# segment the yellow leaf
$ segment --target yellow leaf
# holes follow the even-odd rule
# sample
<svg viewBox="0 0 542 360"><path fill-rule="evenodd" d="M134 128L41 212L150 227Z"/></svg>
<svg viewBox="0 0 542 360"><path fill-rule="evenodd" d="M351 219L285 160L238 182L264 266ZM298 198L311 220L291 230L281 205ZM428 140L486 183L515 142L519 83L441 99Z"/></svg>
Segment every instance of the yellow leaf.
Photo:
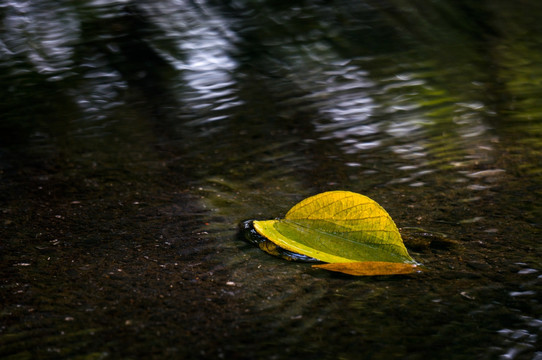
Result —
<svg viewBox="0 0 542 360"><path fill-rule="evenodd" d="M254 229L260 234L282 248L317 259L324 262L335 263L374 261L401 263L416 263L408 254L395 224L387 212L374 201L363 195L347 191L330 191L307 198L293 207L282 220L253 221Z"/></svg>
<svg viewBox="0 0 542 360"><path fill-rule="evenodd" d="M388 275L409 274L420 271L416 264L404 263L395 263L371 261L373 262L358 262L338 263L334 263L315 265L313 267L344 273L352 275L363 276Z"/></svg>

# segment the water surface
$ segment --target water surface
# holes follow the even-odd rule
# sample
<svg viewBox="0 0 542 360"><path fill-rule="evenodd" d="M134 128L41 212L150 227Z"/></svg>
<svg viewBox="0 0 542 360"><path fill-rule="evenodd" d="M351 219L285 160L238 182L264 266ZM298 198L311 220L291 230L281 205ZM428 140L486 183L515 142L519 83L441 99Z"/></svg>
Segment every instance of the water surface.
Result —
<svg viewBox="0 0 542 360"><path fill-rule="evenodd" d="M542 93L542 29L537 19L542 7L535 1L478 3L437 1L422 6L410 1L321 2L243 1L127 1L8 2L1 3L0 68L0 209L2 213L0 355L10 358L281 358L378 359L539 359L542 355L541 256L542 112L539 103ZM362 193L381 203L402 230L411 255L428 268L422 275L362 278L339 275L275 258L238 239L237 226L241 220L281 217L297 202L319 192L340 189Z"/></svg>

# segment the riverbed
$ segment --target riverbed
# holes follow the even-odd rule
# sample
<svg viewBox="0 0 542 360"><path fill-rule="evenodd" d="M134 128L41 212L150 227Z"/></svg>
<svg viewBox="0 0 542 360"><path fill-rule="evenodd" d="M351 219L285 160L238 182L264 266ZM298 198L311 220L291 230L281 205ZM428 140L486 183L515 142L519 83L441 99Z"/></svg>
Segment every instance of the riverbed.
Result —
<svg viewBox="0 0 542 360"><path fill-rule="evenodd" d="M542 359L541 249L542 141L542 47L541 6L537 1L489 2L337 1L61 1L7 1L0 5L0 227L0 357L12 359L218 358L237 359ZM400 229L410 254L425 270L411 275L359 277L333 273L268 255L239 236L239 225L243 220L280 218L301 199L329 190L347 190L367 195L385 208Z"/></svg>

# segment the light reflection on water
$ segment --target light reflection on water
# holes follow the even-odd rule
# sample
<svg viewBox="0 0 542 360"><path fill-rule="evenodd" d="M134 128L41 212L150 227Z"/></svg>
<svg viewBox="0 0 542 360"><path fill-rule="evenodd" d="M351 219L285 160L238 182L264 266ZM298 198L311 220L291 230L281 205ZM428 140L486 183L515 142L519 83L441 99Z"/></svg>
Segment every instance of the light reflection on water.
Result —
<svg viewBox="0 0 542 360"><path fill-rule="evenodd" d="M504 342L506 350L500 357L500 359L515 359L521 356L534 352L533 359L541 358L542 354L538 346L540 333L542 332L542 319L538 317L526 316L521 316L516 328L504 328L497 331L505 340ZM521 283L519 291L510 291L508 295L512 298L522 298L534 300L538 295L537 291L529 289L542 279L537 269L526 267L529 265L524 263L519 263L520 266L525 266L517 273L531 279Z"/></svg>
<svg viewBox="0 0 542 360"><path fill-rule="evenodd" d="M20 57L24 58L31 63L38 74L46 75L49 81L56 81L62 79L70 74L70 70L73 65L73 46L80 36L78 19L70 9L59 7L44 7L38 3L13 1L6 8L3 26L5 32L2 40L3 54L3 60L8 61Z"/></svg>
<svg viewBox="0 0 542 360"><path fill-rule="evenodd" d="M165 177L189 179L177 187L200 197L205 212L196 235L213 240L189 251L199 263L198 253L215 252L235 287L230 292L246 303L248 315L239 314L239 321L255 339L252 344L271 340L290 349L305 347L315 353L331 345L317 336L328 336L336 354L359 355L360 349L348 350L356 333L379 355L431 354L431 338L442 346L451 333L459 333L458 355L469 354L479 338L486 357L523 358L540 356L540 300L539 217L541 130L539 42L523 37L522 23L497 5L470 9L494 16L490 19L437 1L424 12L412 4L376 3L299 6L237 1L227 6L204 1L116 2L97 1L61 6L45 1L31 3L13 1L3 6L3 32L0 36L1 67L8 70L1 80L11 92L33 100L30 106L40 120L34 125L30 148L59 156L67 153L68 175L85 166L83 174L128 172L138 184L145 168L164 169ZM281 217L294 203L316 192L340 188L365 193L384 205L400 227L419 226L430 232L443 232L461 245L450 249L431 245L412 251L431 271L418 279L384 280L343 279L312 272L302 265L282 262L238 243L234 236L240 219ZM262 355L256 345L238 344L250 355ZM30 121L10 109L11 123ZM488 318L481 331L463 327ZM280 338L284 329L297 343ZM402 337L404 326L409 328L411 338ZM455 16L468 25L454 26ZM172 219L159 219L167 229ZM435 349L442 358L454 356ZM417 340L428 346L417 349ZM419 319L418 327L408 319Z"/></svg>

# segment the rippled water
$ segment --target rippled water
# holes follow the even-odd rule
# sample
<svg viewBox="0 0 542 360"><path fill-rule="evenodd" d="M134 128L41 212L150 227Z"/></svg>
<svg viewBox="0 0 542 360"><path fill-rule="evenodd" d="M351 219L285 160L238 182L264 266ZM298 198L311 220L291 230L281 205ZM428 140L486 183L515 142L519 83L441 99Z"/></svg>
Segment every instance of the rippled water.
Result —
<svg viewBox="0 0 542 360"><path fill-rule="evenodd" d="M409 1L322 2L240 1L42 1L0 2L0 113L0 209L2 213L0 355L15 358L116 358L120 357L227 358L343 358L542 359L541 251L542 117L542 29L538 17L542 9L535 1L477 3L436 1L422 5ZM280 217L295 203L317 192L340 189L363 193L380 203L398 224L412 256L427 267L426 273L412 276L358 278L330 274L307 265L274 258L237 239L239 221Z"/></svg>

